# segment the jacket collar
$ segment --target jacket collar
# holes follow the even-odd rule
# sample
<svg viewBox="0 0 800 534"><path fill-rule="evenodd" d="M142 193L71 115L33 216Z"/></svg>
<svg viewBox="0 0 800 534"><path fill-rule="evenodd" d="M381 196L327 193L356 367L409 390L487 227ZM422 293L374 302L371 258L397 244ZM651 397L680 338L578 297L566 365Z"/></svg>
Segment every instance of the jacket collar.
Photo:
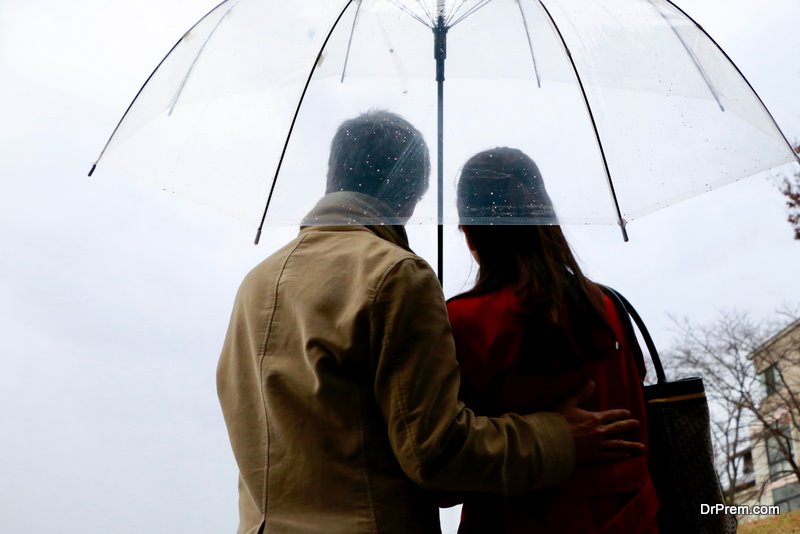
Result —
<svg viewBox="0 0 800 534"><path fill-rule="evenodd" d="M304 218L301 227L301 231L320 226L340 229L358 227L365 228L380 237L406 250L411 251L406 232L401 219L384 203L378 199L362 193L346 191L339 191L326 194ZM386 224L375 224L376 221L386 221Z"/></svg>

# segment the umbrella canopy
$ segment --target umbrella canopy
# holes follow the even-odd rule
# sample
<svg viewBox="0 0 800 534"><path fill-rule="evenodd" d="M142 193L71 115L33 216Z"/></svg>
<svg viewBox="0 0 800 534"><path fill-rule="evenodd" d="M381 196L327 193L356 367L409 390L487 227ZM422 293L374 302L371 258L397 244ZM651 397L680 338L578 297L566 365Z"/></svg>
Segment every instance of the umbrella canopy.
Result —
<svg viewBox="0 0 800 534"><path fill-rule="evenodd" d="M330 141L341 122L370 109L389 109L414 123L433 147L440 140L440 151L432 150L435 179L408 222L414 224L458 223L454 193L460 166L474 153L499 145L517 147L536 160L558 219L513 210L475 222L499 224L608 223L621 225L683 199L794 160L796 155L747 81L716 43L678 7L666 0L379 0L267 2L256 0L224 0L180 39L142 88L100 155L133 175L155 181L162 189L189 196L258 224L269 198L265 224L299 224L325 191ZM399 222L372 216L360 222L372 224Z"/></svg>

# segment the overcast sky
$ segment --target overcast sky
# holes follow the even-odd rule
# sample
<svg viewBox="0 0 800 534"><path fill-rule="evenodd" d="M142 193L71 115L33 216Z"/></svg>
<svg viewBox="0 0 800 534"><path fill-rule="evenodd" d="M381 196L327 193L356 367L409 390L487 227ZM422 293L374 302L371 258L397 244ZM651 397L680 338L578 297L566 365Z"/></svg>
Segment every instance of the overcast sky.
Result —
<svg viewBox="0 0 800 534"><path fill-rule="evenodd" d="M193 0L156 1L78 0L70 2L0 0L0 245L0 331L4 343L0 353L0 531L22 534L65 533L233 533L236 523L236 471L216 398L214 372L234 295L242 276L256 263L295 234L295 229L272 229L262 246L252 246L253 228L110 173L89 181L85 174L123 110L158 61L183 32L216 3ZM800 303L800 242L794 241L774 178L755 177L653 214L630 224L631 243L623 243L615 227L576 228L567 230L589 276L623 290L649 323L660 347L671 345L669 313L706 323L724 309L737 308L763 319L780 305ZM800 31L800 4L795 0L685 0L679 3L711 33L748 77L788 137L800 141ZM445 287L448 296L469 287L470 263L464 248L447 259L453 272Z"/></svg>

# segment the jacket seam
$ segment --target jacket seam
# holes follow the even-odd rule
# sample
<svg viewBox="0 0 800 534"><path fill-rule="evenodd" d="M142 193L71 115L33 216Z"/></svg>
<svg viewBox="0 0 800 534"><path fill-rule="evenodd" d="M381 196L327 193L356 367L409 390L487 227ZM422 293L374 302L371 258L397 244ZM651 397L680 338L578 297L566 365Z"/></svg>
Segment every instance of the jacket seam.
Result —
<svg viewBox="0 0 800 534"><path fill-rule="evenodd" d="M281 268L275 283L271 317L264 336L264 340L259 352L258 380L265 420L265 428L267 445L264 458L265 472L262 488L264 499L264 517L263 522L264 528L266 528L267 514L269 502L268 494L269 478L269 461L271 444L270 433L269 413L264 393L263 370L268 345L271 335L273 323L278 302L279 286L286 267L289 261L295 252L305 240L307 236L303 236L287 256Z"/></svg>
<svg viewBox="0 0 800 534"><path fill-rule="evenodd" d="M407 436L411 438L409 448L417 464L417 469L421 470L422 464L417 450L414 444L416 440L416 436L408 421L405 399L402 392L402 388L396 387L395 380L393 377L392 384L393 396L400 415L400 418ZM374 312L374 309L377 304L378 297L387 279L392 272L397 270L402 263L409 262L417 263L417 259L412 257L407 257L399 260L386 269L376 286L376 291L371 308L371 316Z"/></svg>

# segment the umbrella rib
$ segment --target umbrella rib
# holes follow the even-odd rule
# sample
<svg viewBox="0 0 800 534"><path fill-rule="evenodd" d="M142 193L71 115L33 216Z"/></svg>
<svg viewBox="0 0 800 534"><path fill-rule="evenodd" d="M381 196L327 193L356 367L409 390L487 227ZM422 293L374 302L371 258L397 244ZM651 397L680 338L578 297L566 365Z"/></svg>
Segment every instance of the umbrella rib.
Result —
<svg viewBox="0 0 800 534"><path fill-rule="evenodd" d="M354 17L345 57L341 76L340 83L344 82L347 67L351 50L351 47L357 22L362 4L362 0L357 0L358 2L355 15Z"/></svg>
<svg viewBox="0 0 800 534"><path fill-rule="evenodd" d="M390 0L390 2L402 11L425 26L430 28L430 24L423 19L418 15L412 11L407 7L396 0Z"/></svg>
<svg viewBox="0 0 800 534"><path fill-rule="evenodd" d="M521 0L517 0L517 4L520 12L527 39L532 61L538 87L541 88L541 82L539 73L535 57L531 35L529 29L528 22L523 9L521 2Z"/></svg>
<svg viewBox="0 0 800 534"><path fill-rule="evenodd" d="M167 116L171 116L178 101L187 83L189 78L205 48L219 27L237 4L233 4L219 20L211 31L196 55L185 75L178 89L171 102L169 111Z"/></svg>
<svg viewBox="0 0 800 534"><path fill-rule="evenodd" d="M448 26L450 26L453 19L457 16L459 11L465 6L468 0L462 0L452 11L447 20L445 24Z"/></svg>
<svg viewBox="0 0 800 534"><path fill-rule="evenodd" d="M162 59L144 82L120 119L103 147L98 157L93 164L88 174L91 178L96 168L128 114L141 95L145 88L164 63L171 55L176 48L180 45L189 33L213 13L225 4L233 0L223 0L208 12L186 31L170 49Z"/></svg>
<svg viewBox="0 0 800 534"><path fill-rule="evenodd" d="M450 24L448 25L451 27L456 25L493 1L494 0L483 0L471 8L464 14Z"/></svg>
<svg viewBox="0 0 800 534"><path fill-rule="evenodd" d="M277 166L267 200L257 232L255 239L255 245L259 243L267 213L275 188L282 165L299 113L312 78L321 59L322 53L336 28L344 15L355 0L348 0L346 4L332 25L322 44L309 73L302 92L289 128L287 135Z"/></svg>
<svg viewBox="0 0 800 534"><path fill-rule="evenodd" d="M422 1L423 0L416 0L418 5L429 19L432 25L434 22L434 18L431 13Z"/></svg>
<svg viewBox="0 0 800 534"><path fill-rule="evenodd" d="M725 51L710 34L687 13L673 2L670 0L664 0L669 4L697 26L697 27L714 45L741 77L750 89L772 122L773 125L784 141L794 156L796 161L800 164L800 154L797 154L791 144L783 133L773 116L751 84L742 72Z"/></svg>
<svg viewBox="0 0 800 534"><path fill-rule="evenodd" d="M675 27L658 7L656 3L652 0L647 0L664 20L673 32L695 65L697 69L717 103L721 111L725 111L718 94L709 78L707 73L694 53L680 34ZM695 25L699 27L696 22Z"/></svg>
<svg viewBox="0 0 800 534"><path fill-rule="evenodd" d="M607 181L617 215L617 220L622 232L623 238L625 242L629 241L626 228L626 222L622 216L614 185L610 175L609 166L596 121L589 103L588 97L585 88L570 50L565 40L561 31L550 12L542 0L537 0L549 19L559 38L569 60L579 86L583 100L593 128L594 133L600 152Z"/></svg>

